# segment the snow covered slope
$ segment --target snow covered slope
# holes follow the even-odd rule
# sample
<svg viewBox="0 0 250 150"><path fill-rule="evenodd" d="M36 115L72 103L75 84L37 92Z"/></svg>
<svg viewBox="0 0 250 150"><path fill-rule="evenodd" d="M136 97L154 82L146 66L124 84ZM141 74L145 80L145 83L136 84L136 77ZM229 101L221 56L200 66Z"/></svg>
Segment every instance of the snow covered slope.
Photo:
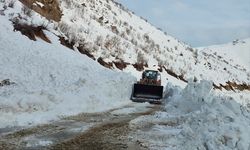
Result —
<svg viewBox="0 0 250 150"><path fill-rule="evenodd" d="M45 35L50 39L51 43L48 43L38 38L37 41L33 41L24 36L19 32L13 32L13 27L12 23L9 19L8 15L0 15L0 70L0 127L11 126L21 126L38 124L57 119L63 116L72 115L83 112L97 112L106 110L130 103L129 99L131 91L131 84L134 82L135 78L127 74L119 73L103 67L96 62L84 55L80 55L69 49L61 45L57 36L44 30ZM20 2L16 2L14 8L16 9L8 8L5 12L6 14L14 13L23 7ZM35 21L37 24L41 23L38 15ZM3 79L6 82L1 82ZM0 6L2 8L2 2ZM6 79L9 79L10 83Z"/></svg>
<svg viewBox="0 0 250 150"><path fill-rule="evenodd" d="M120 67L119 63L126 64L124 70L128 72L135 72L136 69L140 71L144 68L156 69L163 70L163 82L166 83L167 74L174 73L177 77L185 80L196 77L198 80L202 79L213 80L216 85L224 84L228 81L236 82L240 84L245 83L250 84L249 74L240 67L228 63L204 52L200 53L188 45L161 31L150 24L145 20L135 15L131 12L125 9L120 5L112 1L97 0L95 1L84 1L80 0L70 1L61 1L62 18L58 25L59 31L65 35L76 45L83 45L84 49L91 53L96 59L101 58L106 62L110 64L109 67ZM117 64L113 62L118 62L118 66Z"/></svg>
<svg viewBox="0 0 250 150"><path fill-rule="evenodd" d="M140 72L145 68L162 70L163 78L162 78L164 84L171 80L181 80L185 82L190 78L212 80L217 87L229 85L228 80L238 86L246 85L250 85L250 77L249 72L236 64L232 64L216 55L212 55L208 53L199 51L165 33L153 26L145 20L135 15L131 12L127 10L121 5L112 0L62 0L47 2L40 0L21 0L22 3L44 16L44 22L49 19L52 27L47 29L60 37L61 43L81 53L85 54L94 59L106 67L129 72L139 78ZM27 18L33 18L36 13L32 12L27 14ZM46 10L52 10L56 16L51 16ZM61 9L58 13L57 8ZM24 20L17 17L18 20ZM44 4L42 7L40 3Z"/></svg>
<svg viewBox="0 0 250 150"><path fill-rule="evenodd" d="M231 64L237 64L242 66L248 70L249 72L250 68L250 38L242 40L236 40L230 43L225 44L221 45L217 45L211 46L204 48L198 48L200 49L207 52L212 53L216 53L224 58L226 58L230 63Z"/></svg>
<svg viewBox="0 0 250 150"><path fill-rule="evenodd" d="M81 112L100 111L128 103L131 88L134 78L122 72L118 73L100 66L99 63L108 68L130 72L139 78L141 70L148 68L162 71L164 86L167 81L183 85L188 78L205 79L212 80L216 88L238 89L242 90L249 89L250 79L250 73L240 66L232 64L216 55L194 49L182 42L164 33L131 12L126 10L122 6L111 0L61 0L57 1L29 0L12 1L2 0L0 4L0 29L0 43L1 47L0 60L0 79L1 85L0 90L0 121L6 123L0 125L24 125L43 122L53 119L57 119L59 115L69 115ZM9 85L1 81L8 78L13 84ZM81 54L86 54L89 58Z"/></svg>

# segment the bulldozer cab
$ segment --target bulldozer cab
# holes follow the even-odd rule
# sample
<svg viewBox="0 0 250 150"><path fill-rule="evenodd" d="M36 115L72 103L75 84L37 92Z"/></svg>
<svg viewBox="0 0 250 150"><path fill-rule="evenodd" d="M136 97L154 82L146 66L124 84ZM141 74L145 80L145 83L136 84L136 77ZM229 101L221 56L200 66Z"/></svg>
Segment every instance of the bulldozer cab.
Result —
<svg viewBox="0 0 250 150"><path fill-rule="evenodd" d="M142 73L142 77L138 83L140 84L151 85L159 85L160 87L161 83L161 77L159 72L154 70L146 70Z"/></svg>
<svg viewBox="0 0 250 150"><path fill-rule="evenodd" d="M142 79L146 79L144 78L154 80L159 80L160 74L159 75L158 71L151 70L147 70L145 71L144 71L142 75Z"/></svg>

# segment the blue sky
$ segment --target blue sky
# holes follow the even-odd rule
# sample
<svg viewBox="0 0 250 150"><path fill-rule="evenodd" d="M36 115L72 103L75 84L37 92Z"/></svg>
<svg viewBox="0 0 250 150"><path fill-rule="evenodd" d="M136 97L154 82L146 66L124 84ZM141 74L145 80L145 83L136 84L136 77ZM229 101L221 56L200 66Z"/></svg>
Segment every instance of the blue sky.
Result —
<svg viewBox="0 0 250 150"><path fill-rule="evenodd" d="M117 0L136 14L148 20L149 22L165 31L169 34L181 40L194 46L205 46L217 44L223 44L231 41L235 39L242 39L250 37L250 0Z"/></svg>

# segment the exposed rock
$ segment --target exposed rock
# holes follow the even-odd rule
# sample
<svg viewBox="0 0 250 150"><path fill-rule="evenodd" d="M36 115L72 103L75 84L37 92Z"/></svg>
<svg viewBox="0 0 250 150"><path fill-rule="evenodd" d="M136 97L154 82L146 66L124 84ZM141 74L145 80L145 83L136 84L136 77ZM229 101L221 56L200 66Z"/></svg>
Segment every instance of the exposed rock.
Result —
<svg viewBox="0 0 250 150"><path fill-rule="evenodd" d="M44 34L43 30L47 29L46 28L42 26L35 26L24 24L20 24L17 22L13 22L14 30L15 31L19 31L24 35L28 37L30 39L36 41L36 37L38 37L45 41L49 43L51 43L51 42L48 37Z"/></svg>
<svg viewBox="0 0 250 150"><path fill-rule="evenodd" d="M49 20L53 20L57 22L59 22L61 19L62 13L60 9L59 4L57 0L18 0L21 2L29 8L35 11L45 17ZM42 8L40 5L33 5L37 3L36 2L42 3L43 4Z"/></svg>
<svg viewBox="0 0 250 150"><path fill-rule="evenodd" d="M170 75L178 79L178 75L171 70L166 68L167 67L163 66L164 70Z"/></svg>
<svg viewBox="0 0 250 150"><path fill-rule="evenodd" d="M74 48L73 49L74 43L69 41L70 40L67 40L63 37L59 37L60 43L65 46L73 50Z"/></svg>
<svg viewBox="0 0 250 150"><path fill-rule="evenodd" d="M239 83L229 81L227 82L225 83L227 84L221 84L219 85L213 84L214 88L217 89L221 90L224 89L228 91L233 91L237 90L242 91L246 90L250 91L250 85L248 85L245 83L237 84Z"/></svg>
<svg viewBox="0 0 250 150"><path fill-rule="evenodd" d="M158 70L160 72L164 71L163 70L162 66L157 66L159 67Z"/></svg>
<svg viewBox="0 0 250 150"><path fill-rule="evenodd" d="M162 66L167 73L172 76L187 83L187 81L188 80L184 79L184 75L183 74L179 75L178 75L173 71L169 69L168 69L164 66Z"/></svg>
<svg viewBox="0 0 250 150"><path fill-rule="evenodd" d="M131 64L129 63L127 63L122 60L118 60L120 61L115 61L113 62L118 69L122 70L127 67L127 65Z"/></svg>
<svg viewBox="0 0 250 150"><path fill-rule="evenodd" d="M6 80L2 80L0 83L0 87L5 86L11 85L16 83L10 81L10 79L4 79Z"/></svg>
<svg viewBox="0 0 250 150"><path fill-rule="evenodd" d="M133 67L137 69L135 70L142 71L144 70L144 67L148 67L148 65L143 63L136 63L132 65L134 66Z"/></svg>
<svg viewBox="0 0 250 150"><path fill-rule="evenodd" d="M81 45L78 47L77 48L81 54L84 54L91 58L91 59L96 60L94 56L95 55L93 55L82 45Z"/></svg>
<svg viewBox="0 0 250 150"><path fill-rule="evenodd" d="M101 65L107 68L112 69L113 69L113 63L109 62L108 63L104 61L100 56L97 60Z"/></svg>

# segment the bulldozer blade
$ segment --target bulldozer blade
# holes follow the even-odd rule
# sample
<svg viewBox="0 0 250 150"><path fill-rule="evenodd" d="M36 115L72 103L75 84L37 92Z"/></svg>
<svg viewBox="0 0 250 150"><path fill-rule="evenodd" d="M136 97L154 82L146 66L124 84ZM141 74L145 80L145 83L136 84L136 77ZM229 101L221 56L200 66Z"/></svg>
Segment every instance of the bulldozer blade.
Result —
<svg viewBox="0 0 250 150"><path fill-rule="evenodd" d="M134 84L133 93L132 92L132 97L134 100L139 99L137 100L142 99L146 101L148 100L149 101L159 100L162 99L163 95L163 86L150 85L138 84Z"/></svg>

